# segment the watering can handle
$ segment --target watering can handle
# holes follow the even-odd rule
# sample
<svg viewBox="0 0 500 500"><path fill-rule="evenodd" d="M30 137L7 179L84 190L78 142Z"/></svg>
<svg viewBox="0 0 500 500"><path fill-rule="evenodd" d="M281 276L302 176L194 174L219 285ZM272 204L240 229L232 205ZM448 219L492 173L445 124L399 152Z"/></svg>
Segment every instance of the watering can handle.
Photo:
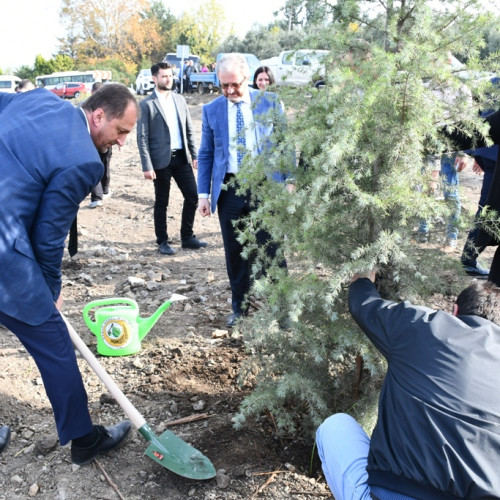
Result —
<svg viewBox="0 0 500 500"><path fill-rule="evenodd" d="M133 308L138 309L137 303L133 300L129 298L115 297L116 298L99 299L86 304L82 312L83 317L86 323L90 327L96 327L97 323L89 318L89 313L91 309L99 307L107 306L115 304L127 304Z"/></svg>

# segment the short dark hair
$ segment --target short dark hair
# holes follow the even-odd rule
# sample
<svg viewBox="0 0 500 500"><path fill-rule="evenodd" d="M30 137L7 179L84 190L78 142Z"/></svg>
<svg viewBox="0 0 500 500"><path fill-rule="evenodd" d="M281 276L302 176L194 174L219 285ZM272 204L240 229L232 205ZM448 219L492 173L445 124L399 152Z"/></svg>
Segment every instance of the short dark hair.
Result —
<svg viewBox="0 0 500 500"><path fill-rule="evenodd" d="M475 315L486 319L500 326L500 288L490 281L486 281L481 283L478 282L474 283L462 291L456 299L456 304L458 308L458 315Z"/></svg>
<svg viewBox="0 0 500 500"><path fill-rule="evenodd" d="M258 86L256 81L259 74L264 73L266 73L269 78L269 82L271 86L275 83L275 79L271 69L267 66L259 66L255 71L253 81L253 88L258 90Z"/></svg>
<svg viewBox="0 0 500 500"><path fill-rule="evenodd" d="M94 82L91 89L91 93L93 93L95 92L104 86L104 83L102 82Z"/></svg>
<svg viewBox="0 0 500 500"><path fill-rule="evenodd" d="M103 109L108 119L122 118L130 103L135 104L138 115L139 115L139 106L136 99L127 87L122 84L115 83L105 85L97 92L93 94L82 104L82 108L87 111L92 112L99 108Z"/></svg>
<svg viewBox="0 0 500 500"><path fill-rule="evenodd" d="M154 64L151 68L151 70L152 76L157 76L161 68L162 69L172 69L172 65L170 63L166 62L161 62Z"/></svg>

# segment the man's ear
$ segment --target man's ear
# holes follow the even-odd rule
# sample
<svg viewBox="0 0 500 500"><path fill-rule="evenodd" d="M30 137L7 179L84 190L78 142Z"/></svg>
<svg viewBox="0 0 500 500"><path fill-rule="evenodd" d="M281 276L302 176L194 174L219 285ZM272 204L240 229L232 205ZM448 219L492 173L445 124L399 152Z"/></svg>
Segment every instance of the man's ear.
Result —
<svg viewBox="0 0 500 500"><path fill-rule="evenodd" d="M100 123L105 116L104 110L101 108L96 108L92 113L92 119L95 126L99 126Z"/></svg>
<svg viewBox="0 0 500 500"><path fill-rule="evenodd" d="M455 302L453 305L453 309L452 313L454 316L458 316L458 306Z"/></svg>

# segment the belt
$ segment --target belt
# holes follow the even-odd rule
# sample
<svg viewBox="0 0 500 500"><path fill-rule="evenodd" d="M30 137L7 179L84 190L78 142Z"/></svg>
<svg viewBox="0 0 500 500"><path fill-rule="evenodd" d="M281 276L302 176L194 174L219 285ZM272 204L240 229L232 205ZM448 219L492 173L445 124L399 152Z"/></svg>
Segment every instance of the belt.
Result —
<svg viewBox="0 0 500 500"><path fill-rule="evenodd" d="M171 150L171 157L180 156L178 155L184 154L184 149L177 149L175 150Z"/></svg>

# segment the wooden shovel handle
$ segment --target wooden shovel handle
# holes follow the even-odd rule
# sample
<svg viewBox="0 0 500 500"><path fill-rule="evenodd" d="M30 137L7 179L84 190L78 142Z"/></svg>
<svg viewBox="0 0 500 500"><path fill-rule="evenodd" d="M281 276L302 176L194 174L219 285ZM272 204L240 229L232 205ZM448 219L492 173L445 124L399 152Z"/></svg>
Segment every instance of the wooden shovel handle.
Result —
<svg viewBox="0 0 500 500"><path fill-rule="evenodd" d="M61 315L66 324L72 341L75 346L100 379L105 385L111 394L138 430L147 423L144 418L132 404L98 361L87 346L82 340L67 319L61 312Z"/></svg>

